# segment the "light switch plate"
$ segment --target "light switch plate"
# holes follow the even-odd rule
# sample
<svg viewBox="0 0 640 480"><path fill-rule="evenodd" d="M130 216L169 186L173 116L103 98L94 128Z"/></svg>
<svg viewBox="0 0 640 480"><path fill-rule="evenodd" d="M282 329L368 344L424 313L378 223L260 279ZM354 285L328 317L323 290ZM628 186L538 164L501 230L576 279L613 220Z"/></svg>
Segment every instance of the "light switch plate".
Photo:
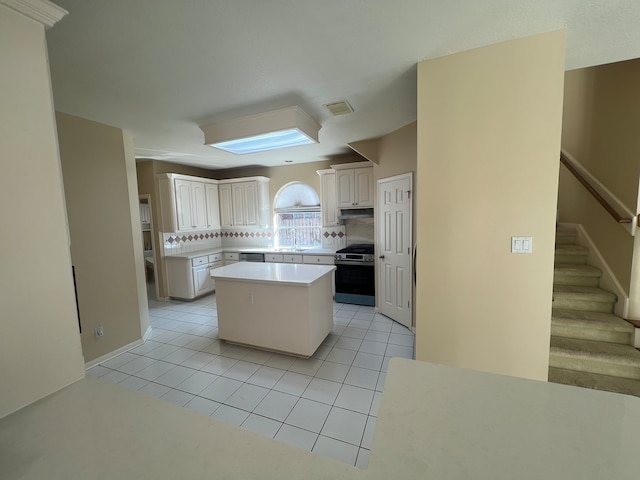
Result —
<svg viewBox="0 0 640 480"><path fill-rule="evenodd" d="M511 237L511 253L524 254L532 254L532 237L519 236L517 237Z"/></svg>

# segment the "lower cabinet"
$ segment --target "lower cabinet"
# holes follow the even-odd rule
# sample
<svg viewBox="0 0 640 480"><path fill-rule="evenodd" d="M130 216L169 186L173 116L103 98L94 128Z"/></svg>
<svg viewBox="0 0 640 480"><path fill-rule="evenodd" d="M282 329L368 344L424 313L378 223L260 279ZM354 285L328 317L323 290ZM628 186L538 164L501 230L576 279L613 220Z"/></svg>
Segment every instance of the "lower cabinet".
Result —
<svg viewBox="0 0 640 480"><path fill-rule="evenodd" d="M220 267L224 264L222 254L213 254L196 257L191 259L179 257L165 257L165 262L167 271L169 295L171 297L183 299L192 299L211 292L215 289L215 282L210 276L211 269Z"/></svg>

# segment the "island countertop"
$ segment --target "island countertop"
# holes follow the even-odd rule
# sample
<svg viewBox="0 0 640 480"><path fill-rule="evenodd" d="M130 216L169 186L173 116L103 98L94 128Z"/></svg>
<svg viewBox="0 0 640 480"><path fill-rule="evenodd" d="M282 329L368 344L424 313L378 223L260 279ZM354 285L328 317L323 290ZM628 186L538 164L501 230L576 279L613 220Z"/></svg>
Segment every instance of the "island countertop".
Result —
<svg viewBox="0 0 640 480"><path fill-rule="evenodd" d="M329 265L289 264L277 263L240 262L211 270L211 278L234 281L243 281L300 286L308 286L315 282L325 275L330 273L337 267Z"/></svg>

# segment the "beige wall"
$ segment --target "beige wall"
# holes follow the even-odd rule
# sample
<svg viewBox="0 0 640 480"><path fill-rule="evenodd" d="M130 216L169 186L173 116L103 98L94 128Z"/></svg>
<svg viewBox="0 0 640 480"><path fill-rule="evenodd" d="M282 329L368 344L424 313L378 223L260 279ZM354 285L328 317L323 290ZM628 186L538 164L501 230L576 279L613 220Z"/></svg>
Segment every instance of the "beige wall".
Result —
<svg viewBox="0 0 640 480"><path fill-rule="evenodd" d="M420 186L418 209L418 235L416 349L417 359L467 368L542 380L547 379L550 329L556 205L561 127L565 34L559 31L503 43L423 62L418 65L418 182ZM510 253L511 236L533 236L533 253L527 255Z"/></svg>
<svg viewBox="0 0 640 480"><path fill-rule="evenodd" d="M629 61L567 72L565 76L565 94L563 119L562 148L575 158L632 212L637 212L639 178L640 174L640 138L636 129L640 123L640 60ZM563 166L559 180L559 221L582 224L596 245L624 290L632 296L637 289L631 287L632 282L638 287L637 272L632 280L632 264L634 240L622 227L618 225Z"/></svg>
<svg viewBox="0 0 640 480"><path fill-rule="evenodd" d="M416 216L416 210L415 206L419 195L415 174L417 166L417 122L413 122L405 126L380 138L378 142L378 151L377 153L378 163L373 163L374 179L376 183L376 199L377 197L377 180L410 172L414 173L413 184L413 237L415 240Z"/></svg>
<svg viewBox="0 0 640 480"><path fill-rule="evenodd" d="M135 162L130 141L120 129L62 113L56 113L58 133L71 240L71 254L76 273L76 280L82 330L81 338L85 361L89 362L141 339L148 325L148 319L137 189L135 181ZM104 336L96 339L94 331L101 324L104 329Z"/></svg>
<svg viewBox="0 0 640 480"><path fill-rule="evenodd" d="M0 113L0 152L3 170L0 179L0 216L3 222L2 232L4 247L0 256L0 412L1 418L85 376L79 337L65 214L64 197L57 146L44 30L44 26L0 5L0 90L2 94Z"/></svg>

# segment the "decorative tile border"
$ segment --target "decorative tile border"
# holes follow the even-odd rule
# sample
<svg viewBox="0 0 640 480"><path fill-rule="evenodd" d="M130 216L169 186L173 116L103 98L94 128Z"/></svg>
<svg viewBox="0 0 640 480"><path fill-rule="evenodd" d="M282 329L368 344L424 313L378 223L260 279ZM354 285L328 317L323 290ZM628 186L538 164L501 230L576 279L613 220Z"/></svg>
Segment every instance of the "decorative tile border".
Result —
<svg viewBox="0 0 640 480"><path fill-rule="evenodd" d="M221 246L222 242L222 236L220 231L200 231L191 233L162 233L164 255L169 255L210 248L217 248Z"/></svg>
<svg viewBox="0 0 640 480"><path fill-rule="evenodd" d="M322 229L322 248L331 249L338 249L346 247L346 234L345 225L330 227L326 227Z"/></svg>
<svg viewBox="0 0 640 480"><path fill-rule="evenodd" d="M182 233L162 233L164 255L172 255L211 248L240 247L265 247L274 245L275 235L272 227L262 228L242 227L244 228ZM346 232L344 226L322 228L322 248L337 249L346 247Z"/></svg>

